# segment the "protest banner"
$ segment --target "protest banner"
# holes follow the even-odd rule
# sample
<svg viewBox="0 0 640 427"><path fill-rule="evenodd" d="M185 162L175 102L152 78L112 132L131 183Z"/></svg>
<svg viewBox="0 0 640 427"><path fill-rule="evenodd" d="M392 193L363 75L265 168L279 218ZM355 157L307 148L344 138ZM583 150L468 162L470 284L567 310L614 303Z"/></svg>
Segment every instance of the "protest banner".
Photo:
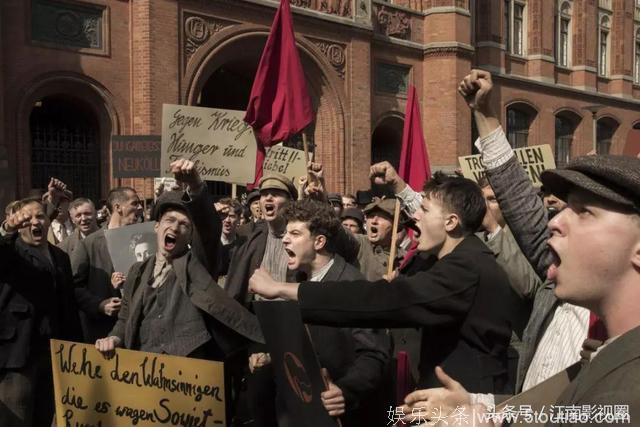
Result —
<svg viewBox="0 0 640 427"><path fill-rule="evenodd" d="M160 173L160 159L161 137L158 135L112 135L111 140L112 174L113 178L144 178L158 176Z"/></svg>
<svg viewBox="0 0 640 427"><path fill-rule="evenodd" d="M51 339L51 349L57 426L155 426L160 425L207 426L226 425L223 363L121 349L117 349L113 358L107 359L91 345Z"/></svg>
<svg viewBox="0 0 640 427"><path fill-rule="evenodd" d="M255 164L257 147L253 129L242 120L246 112L240 111L178 105L164 104L163 109L161 155L161 176L171 176L168 169L169 163L183 157L193 162L203 180L220 181L244 185L248 182L253 182L255 175Z"/></svg>
<svg viewBox="0 0 640 427"><path fill-rule="evenodd" d="M306 176L307 172L304 151L292 148L286 147L280 144L269 148L263 166L263 172L266 176L269 172L274 172L282 174L291 179L294 183L298 182L299 177Z"/></svg>
<svg viewBox="0 0 640 427"><path fill-rule="evenodd" d="M291 301L263 301L254 303L254 307L260 323L271 358L279 393L283 395L288 411L292 416L296 426L305 427L335 427L340 425L336 419L330 416L322 403L320 394L326 389L317 357L306 328L303 324L298 303Z"/></svg>
<svg viewBox="0 0 640 427"><path fill-rule="evenodd" d="M157 252L157 238L154 229L156 222L151 221L107 230L104 232L110 257L115 271L126 274L131 266L136 262L144 261Z"/></svg>
<svg viewBox="0 0 640 427"><path fill-rule="evenodd" d="M531 180L534 186L541 186L540 175L545 170L556 168L554 157L550 145L546 144L544 145L526 147L514 149L516 157ZM477 182L485 173L485 168L482 163L480 155L458 157L462 172L464 176Z"/></svg>

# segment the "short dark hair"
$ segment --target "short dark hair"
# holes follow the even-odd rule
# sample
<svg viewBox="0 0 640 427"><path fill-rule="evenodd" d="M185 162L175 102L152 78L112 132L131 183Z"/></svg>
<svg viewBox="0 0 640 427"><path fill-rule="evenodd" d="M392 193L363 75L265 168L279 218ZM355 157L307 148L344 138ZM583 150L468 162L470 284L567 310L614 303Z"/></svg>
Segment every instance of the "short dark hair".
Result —
<svg viewBox="0 0 640 427"><path fill-rule="evenodd" d="M122 186L111 189L108 195L106 202L106 206L110 213L113 213L113 208L115 204L124 203L129 199L129 195L127 193L131 192L137 194L136 190L131 187L126 186Z"/></svg>
<svg viewBox="0 0 640 427"><path fill-rule="evenodd" d="M239 217L242 215L243 211L243 207L239 201L230 197L226 197L221 199L217 202L223 205L231 207L236 215Z"/></svg>
<svg viewBox="0 0 640 427"><path fill-rule="evenodd" d="M303 199L287 204L283 212L283 217L287 223L294 221L305 222L312 236L324 235L327 239L326 249L333 254L336 250L334 243L341 229L341 223L331 205L310 199Z"/></svg>
<svg viewBox="0 0 640 427"><path fill-rule="evenodd" d="M480 188L476 183L469 179L456 176L450 176L438 171L433 176L424 186L423 190L426 197L433 198L440 200L444 208L451 213L458 215L460 222L460 226L464 233L466 235L476 232L481 225L486 212L486 203L484 199Z"/></svg>
<svg viewBox="0 0 640 427"><path fill-rule="evenodd" d="M89 204L95 211L95 206L93 202L89 199L87 198L80 197L75 199L71 202L69 206L69 210L77 208L82 205L85 204Z"/></svg>

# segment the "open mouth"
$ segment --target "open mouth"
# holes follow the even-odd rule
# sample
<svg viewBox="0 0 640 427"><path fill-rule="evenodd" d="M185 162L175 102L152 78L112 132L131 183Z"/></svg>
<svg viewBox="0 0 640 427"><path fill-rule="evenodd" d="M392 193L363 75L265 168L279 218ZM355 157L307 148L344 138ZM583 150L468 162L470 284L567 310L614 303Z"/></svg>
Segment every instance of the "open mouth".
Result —
<svg viewBox="0 0 640 427"><path fill-rule="evenodd" d="M287 264L290 266L294 264L296 258L296 254L291 249L285 248L285 251L288 257L288 259Z"/></svg>
<svg viewBox="0 0 640 427"><path fill-rule="evenodd" d="M561 263L561 259L555 249L549 244L548 246L551 258L551 262L548 268L547 273L547 279L551 281L556 281L558 274L558 268Z"/></svg>
<svg viewBox="0 0 640 427"><path fill-rule="evenodd" d="M40 238L43 236L43 232L42 228L38 227L34 227L32 228L31 229L31 235L35 238Z"/></svg>
<svg viewBox="0 0 640 427"><path fill-rule="evenodd" d="M373 237L374 236L378 234L378 230L377 226L371 226L370 229L370 233Z"/></svg>
<svg viewBox="0 0 640 427"><path fill-rule="evenodd" d="M264 213L267 215L271 215L275 213L275 205L269 204L265 204L264 209Z"/></svg>
<svg viewBox="0 0 640 427"><path fill-rule="evenodd" d="M165 237L164 241L164 245L165 249L170 251L174 249L176 245L177 240L175 236L171 234L167 234Z"/></svg>

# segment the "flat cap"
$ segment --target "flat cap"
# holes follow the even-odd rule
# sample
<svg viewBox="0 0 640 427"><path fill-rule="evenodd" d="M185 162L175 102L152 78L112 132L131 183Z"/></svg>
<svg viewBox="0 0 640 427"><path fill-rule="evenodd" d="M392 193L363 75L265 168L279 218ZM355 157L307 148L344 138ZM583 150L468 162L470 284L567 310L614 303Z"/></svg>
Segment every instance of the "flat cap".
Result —
<svg viewBox="0 0 640 427"><path fill-rule="evenodd" d="M292 200L297 199L298 192L290 179L284 175L277 173L271 173L262 177L259 182L259 190L276 189L281 190L287 192Z"/></svg>
<svg viewBox="0 0 640 427"><path fill-rule="evenodd" d="M249 205L256 199L260 197L260 193L258 189L255 189L248 193L247 196L246 201L247 205Z"/></svg>
<svg viewBox="0 0 640 427"><path fill-rule="evenodd" d="M155 221L159 221L163 214L169 209L178 210L185 213L188 217L192 218L183 198L184 192L182 191L166 191L159 196L153 208L151 219Z"/></svg>
<svg viewBox="0 0 640 427"><path fill-rule="evenodd" d="M541 180L546 189L561 199L566 201L568 193L574 189L581 189L607 200L640 213L640 159L628 156L612 155L594 155L578 157L567 164L564 168L544 171L541 175Z"/></svg>
<svg viewBox="0 0 640 427"><path fill-rule="evenodd" d="M383 199L376 200L370 203L365 207L363 211L365 215L377 210L386 213L389 217L393 218L395 211L395 199L391 198L385 198Z"/></svg>
<svg viewBox="0 0 640 427"><path fill-rule="evenodd" d="M344 209L341 215L341 219L350 218L351 218L359 222L361 226L364 222L364 216L361 210L356 208L346 208L348 209Z"/></svg>

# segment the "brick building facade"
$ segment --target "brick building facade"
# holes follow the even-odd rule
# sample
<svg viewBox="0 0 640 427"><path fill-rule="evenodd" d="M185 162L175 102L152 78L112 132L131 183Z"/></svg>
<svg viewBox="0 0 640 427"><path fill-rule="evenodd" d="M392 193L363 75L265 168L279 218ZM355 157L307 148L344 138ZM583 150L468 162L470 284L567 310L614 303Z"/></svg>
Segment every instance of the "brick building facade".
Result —
<svg viewBox="0 0 640 427"><path fill-rule="evenodd" d="M432 169L455 169L458 156L472 153L473 132L470 113L456 92L457 83L473 66L493 71L496 84L495 105L514 145L552 144L559 163L590 151L622 153L640 122L640 8L631 0L291 0L298 45L318 117L309 132L314 142L316 157L326 166L330 190L349 191L368 187L368 166L373 160L398 158L408 83L417 86ZM55 175L71 181L77 192L101 198L112 184L109 156L110 135L159 135L162 103L176 103L244 110L254 74L278 1L266 0L4 0L0 6L0 171L2 203L46 183L47 176ZM150 180L137 179L123 182L135 185L149 197L152 190Z"/></svg>

